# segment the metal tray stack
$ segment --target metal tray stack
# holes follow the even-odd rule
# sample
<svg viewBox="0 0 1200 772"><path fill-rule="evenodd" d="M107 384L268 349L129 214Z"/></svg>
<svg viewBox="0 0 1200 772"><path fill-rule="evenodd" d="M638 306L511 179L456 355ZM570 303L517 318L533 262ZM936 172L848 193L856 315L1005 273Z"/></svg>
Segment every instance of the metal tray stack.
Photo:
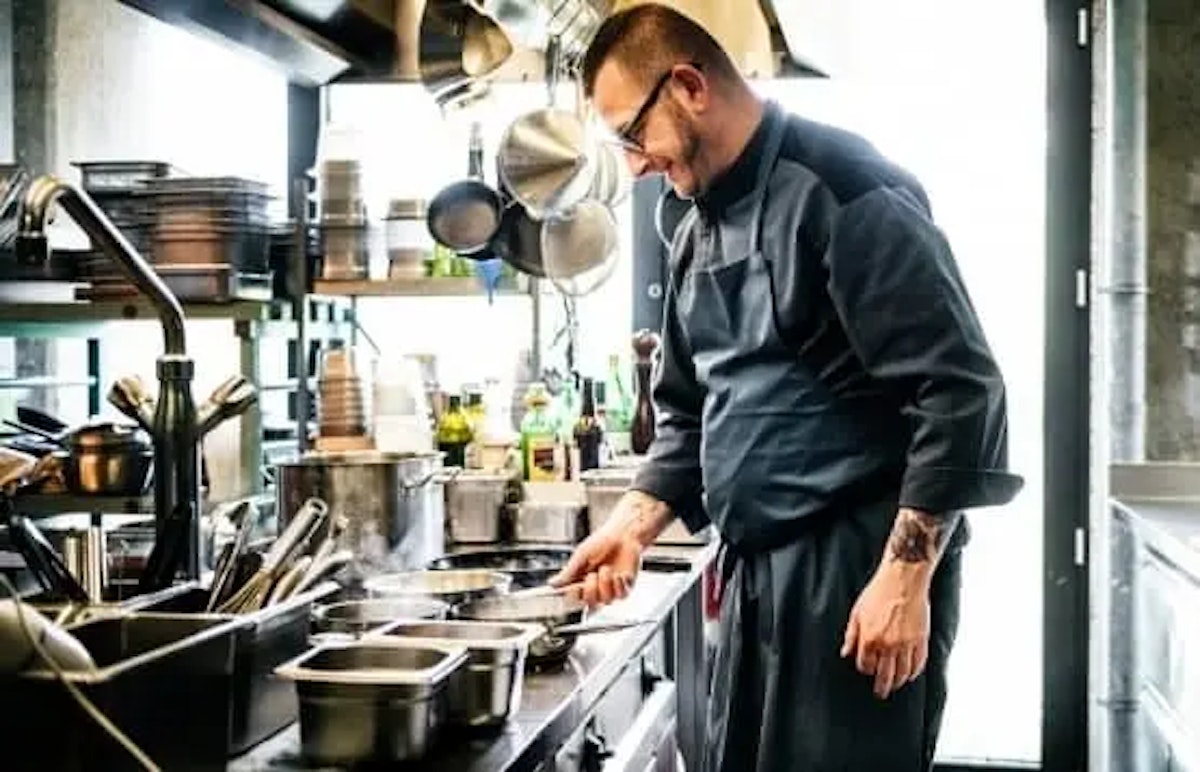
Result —
<svg viewBox="0 0 1200 772"><path fill-rule="evenodd" d="M179 177L152 180L146 188L154 215L150 238L155 266L159 274L181 300L219 302L240 299L266 299L270 297L270 273L268 263L270 232L267 207L270 197L266 184L238 177Z"/></svg>
<svg viewBox="0 0 1200 772"><path fill-rule="evenodd" d="M148 259L152 259L149 227L152 217L145 194L147 182L169 176L173 171L170 164L159 161L88 161L73 163L81 171L81 187L96 203L139 253ZM92 285L86 294L97 299L105 297L123 297L135 294L134 288L111 259L97 252L90 252L79 257L77 264L77 278Z"/></svg>

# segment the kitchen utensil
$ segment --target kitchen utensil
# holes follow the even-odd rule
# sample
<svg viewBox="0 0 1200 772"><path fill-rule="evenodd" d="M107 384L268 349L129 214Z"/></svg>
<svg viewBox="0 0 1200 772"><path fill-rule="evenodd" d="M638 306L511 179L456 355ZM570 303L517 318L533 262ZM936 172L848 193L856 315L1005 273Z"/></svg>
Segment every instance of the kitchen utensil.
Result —
<svg viewBox="0 0 1200 772"><path fill-rule="evenodd" d="M300 705L300 729L302 754L315 764L350 765L365 761L395 762L421 759L434 744L447 715L447 685L452 675L468 660L466 647L403 647L359 642L342 645L322 645L277 669L276 674L295 683Z"/></svg>
<svg viewBox="0 0 1200 772"><path fill-rule="evenodd" d="M348 550L336 550L328 555L320 556L315 555L308 569L301 577L291 594L295 595L304 592L321 580L332 577L344 567L350 564L354 555Z"/></svg>
<svg viewBox="0 0 1200 772"><path fill-rule="evenodd" d="M657 624L652 620L628 620L582 623L587 607L583 600L563 594L524 596L500 596L482 599L462 604L453 609L457 618L494 622L510 622L540 624L545 630L544 634L530 644L529 660L537 665L560 660L568 654L579 635L623 630L648 624Z"/></svg>
<svg viewBox="0 0 1200 772"><path fill-rule="evenodd" d="M514 484L519 488L512 475L468 471L458 476L446 485L446 513L449 538L456 544L483 544L498 543L501 539L501 520L503 507L509 501L510 495L517 496L520 491L513 491Z"/></svg>
<svg viewBox="0 0 1200 772"><path fill-rule="evenodd" d="M74 577L56 551L37 527L29 518L21 515L10 515L8 519L9 540L25 560L27 568L31 571L47 593L79 603L87 603L91 600L88 592Z"/></svg>
<svg viewBox="0 0 1200 772"><path fill-rule="evenodd" d="M257 508L249 501L241 501L230 519L237 521L237 528L233 540L227 544L220 560L216 565L210 591L210 596L205 608L206 611L214 611L235 589L233 583L239 562L249 543L251 533L257 522Z"/></svg>
<svg viewBox="0 0 1200 772"><path fill-rule="evenodd" d="M350 586L360 585L363 578L384 572L422 568L432 559L444 553L444 485L453 471L442 468L442 455L437 453L407 454L359 451L338 453L312 453L276 464L276 504L284 520L308 497L317 496L329 504L331 517L344 516L348 524L339 544L355 555L346 579Z"/></svg>
<svg viewBox="0 0 1200 772"><path fill-rule="evenodd" d="M9 494L24 486L38 465L38 459L34 456L9 447L0 447L0 494Z"/></svg>
<svg viewBox="0 0 1200 772"><path fill-rule="evenodd" d="M63 553L65 566L87 594L91 604L100 604L104 599L104 592L107 582L107 556L105 534L100 526L92 526L87 529L68 533L63 540Z"/></svg>
<svg viewBox="0 0 1200 772"><path fill-rule="evenodd" d="M267 605L272 605L288 598L294 593L297 586L313 562L312 556L304 555L295 560L287 571L280 578L271 591Z"/></svg>
<svg viewBox="0 0 1200 772"><path fill-rule="evenodd" d="M507 574L479 569L464 569L440 571L413 571L381 575L369 578L364 583L364 588L371 597L425 597L440 600L452 606L471 600L507 593L511 587L512 579Z"/></svg>
<svg viewBox="0 0 1200 772"><path fill-rule="evenodd" d="M544 221L542 231L542 259L547 275L560 291L571 297L579 297L593 292L610 278L616 266L618 239L616 221L610 209L598 201L589 199L581 202L567 212L551 215Z"/></svg>
<svg viewBox="0 0 1200 772"><path fill-rule="evenodd" d="M574 544L580 541L583 529L581 521L584 507L582 502L528 499L514 506L513 525L513 539L519 543L548 544Z"/></svg>
<svg viewBox="0 0 1200 772"><path fill-rule="evenodd" d="M492 251L507 263L527 275L542 278L546 276L542 255L541 241L542 223L534 219L524 207L518 203L512 203L504 212L499 229L492 243Z"/></svg>
<svg viewBox="0 0 1200 772"><path fill-rule="evenodd" d="M589 147L585 123L576 112L552 108L545 108L524 114L510 124L503 135L499 147L500 170L504 184L535 219L542 219L551 214L565 212L585 199L592 186L594 169L589 161Z"/></svg>
<svg viewBox="0 0 1200 772"><path fill-rule="evenodd" d="M523 673L529 646L544 631L536 625L496 624L468 621L442 621L424 622L400 621L368 634L367 640L407 646L467 646L468 662L452 676L449 683L448 718L450 723L459 727L484 728L503 725L511 715L519 711L522 697Z"/></svg>
<svg viewBox="0 0 1200 772"><path fill-rule="evenodd" d="M314 521L325 518L329 510L322 500L311 498L305 503L281 532L269 549L255 575L218 609L221 613L242 613L256 610L268 602L271 589L286 569L285 561L300 540L307 537L314 525Z"/></svg>
<svg viewBox="0 0 1200 772"><path fill-rule="evenodd" d="M16 409L16 416L18 421L25 425L37 427L53 433L60 433L66 430L69 426L48 413L32 407L20 405Z"/></svg>
<svg viewBox="0 0 1200 772"><path fill-rule="evenodd" d="M656 232L661 242L668 250L672 248L674 238L679 227L692 208L692 201L678 196L668 182L655 203L654 220Z"/></svg>
<svg viewBox="0 0 1200 772"><path fill-rule="evenodd" d="M482 13L473 4L435 0L422 4L424 8L419 25L419 69L422 83L442 108L459 103L471 85L486 84L486 77L501 67L513 55L513 46L506 31L490 14Z"/></svg>
<svg viewBox="0 0 1200 772"><path fill-rule="evenodd" d="M111 451L100 449L96 450L76 450L69 452L56 451L53 455L61 461L67 489L78 496L139 496L145 493L149 483L154 457L153 451Z"/></svg>
<svg viewBox="0 0 1200 772"><path fill-rule="evenodd" d="M483 569L505 573L513 578L513 587L521 589L544 586L549 579L560 571L570 557L572 551L568 548L540 547L512 547L499 549L464 552L440 557L429 563L428 568L435 570L462 569Z"/></svg>
<svg viewBox="0 0 1200 772"><path fill-rule="evenodd" d="M398 621L442 620L446 618L450 610L449 604L432 598L410 597L381 597L337 602L319 607L313 611L313 627L320 633L338 633L358 635Z"/></svg>
<svg viewBox="0 0 1200 772"><path fill-rule="evenodd" d="M514 598L539 597L561 595L567 597L579 597L584 586L582 582L558 586L554 586L547 584L536 585L508 593L505 597Z"/></svg>
<svg viewBox="0 0 1200 772"><path fill-rule="evenodd" d="M429 230L434 239L461 255L470 256L485 252L500 226L505 206L500 194L483 180L483 144L481 126L476 122L471 129L468 178L452 184L438 193L428 206L427 219Z"/></svg>

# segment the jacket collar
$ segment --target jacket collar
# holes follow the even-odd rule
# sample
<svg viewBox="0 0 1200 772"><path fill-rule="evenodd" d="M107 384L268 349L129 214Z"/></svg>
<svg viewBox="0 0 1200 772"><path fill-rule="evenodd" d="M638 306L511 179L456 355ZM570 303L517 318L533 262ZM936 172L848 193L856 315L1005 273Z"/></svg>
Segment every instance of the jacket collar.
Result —
<svg viewBox="0 0 1200 772"><path fill-rule="evenodd" d="M773 123L785 119L775 102L767 101L764 105L763 118L733 164L717 176L705 191L693 200L701 216L707 221L719 218L723 212L753 192L760 172L768 136Z"/></svg>

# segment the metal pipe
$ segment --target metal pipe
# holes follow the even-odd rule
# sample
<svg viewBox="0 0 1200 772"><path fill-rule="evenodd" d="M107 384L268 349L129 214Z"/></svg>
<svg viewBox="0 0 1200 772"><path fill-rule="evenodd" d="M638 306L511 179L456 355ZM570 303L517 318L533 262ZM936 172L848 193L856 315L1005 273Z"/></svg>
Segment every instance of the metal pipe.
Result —
<svg viewBox="0 0 1200 772"><path fill-rule="evenodd" d="M145 260L87 195L70 184L49 175L37 178L27 190L23 203L17 245L18 258L43 261L49 257L49 246L45 230L51 206L57 202L87 234L95 245L105 254L116 261L124 273L153 306L162 324L166 354L182 355L186 353L186 345L183 310L179 302Z"/></svg>
<svg viewBox="0 0 1200 772"><path fill-rule="evenodd" d="M45 230L50 208L56 201L89 236L96 247L113 260L154 307L162 324L165 352L157 361L157 373L160 386L151 428L154 447L154 503L156 522L156 541L139 586L145 592L169 586L182 566L188 579L199 577L199 502L200 470L195 409L191 388L195 363L187 356L183 310L175 296L85 192L49 175L36 179L26 193L16 243L18 259L45 261L51 252Z"/></svg>
<svg viewBox="0 0 1200 772"><path fill-rule="evenodd" d="M1147 287L1147 145L1146 122L1147 86L1146 75L1147 13L1146 0L1122 0L1112 3L1111 112L1111 168L1107 184L1111 210L1111 248L1106 286L1110 315L1109 354L1111 461L1144 461L1146 449Z"/></svg>

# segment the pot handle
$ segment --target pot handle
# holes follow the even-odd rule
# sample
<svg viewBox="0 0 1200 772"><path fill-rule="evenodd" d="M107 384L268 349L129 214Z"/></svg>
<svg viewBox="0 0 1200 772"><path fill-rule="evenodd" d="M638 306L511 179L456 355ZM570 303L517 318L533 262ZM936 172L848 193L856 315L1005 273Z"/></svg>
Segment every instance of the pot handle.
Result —
<svg viewBox="0 0 1200 772"><path fill-rule="evenodd" d="M434 471L424 476L413 482L407 481L401 481L401 488L406 491L417 490L432 482L440 484L444 484L452 481L462 473L463 467L445 467Z"/></svg>

